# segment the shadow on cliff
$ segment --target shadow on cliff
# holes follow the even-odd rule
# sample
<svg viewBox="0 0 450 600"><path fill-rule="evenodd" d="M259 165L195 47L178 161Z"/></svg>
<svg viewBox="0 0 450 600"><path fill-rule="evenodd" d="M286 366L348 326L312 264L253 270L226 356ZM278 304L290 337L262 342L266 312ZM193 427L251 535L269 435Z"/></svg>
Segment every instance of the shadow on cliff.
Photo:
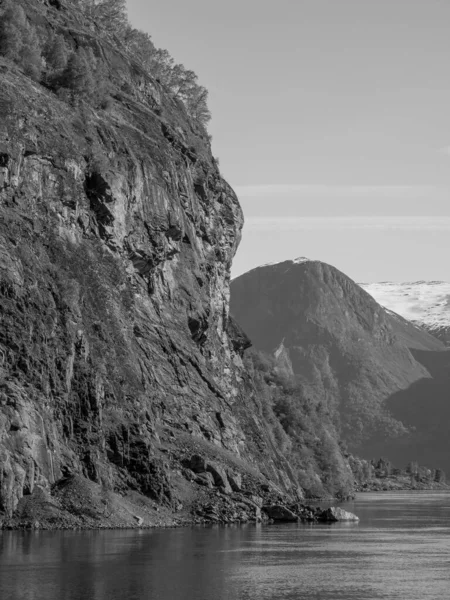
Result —
<svg viewBox="0 0 450 600"><path fill-rule="evenodd" d="M402 422L412 430L412 434L395 439L378 438L365 445L363 453L368 459L383 456L389 459L398 467L404 467L409 461L415 461L430 468L443 468L450 476L450 351L425 351L412 349L411 352L416 360L422 364L430 373L431 377L418 380L406 389L395 393L386 401L386 406L394 417Z"/></svg>

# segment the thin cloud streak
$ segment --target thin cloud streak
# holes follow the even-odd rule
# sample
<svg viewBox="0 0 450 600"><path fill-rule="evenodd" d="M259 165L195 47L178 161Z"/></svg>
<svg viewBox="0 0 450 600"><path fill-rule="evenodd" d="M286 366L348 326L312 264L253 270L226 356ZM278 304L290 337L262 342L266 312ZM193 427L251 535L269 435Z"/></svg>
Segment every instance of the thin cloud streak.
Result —
<svg viewBox="0 0 450 600"><path fill-rule="evenodd" d="M395 217L385 216L366 217L362 216L350 216L346 217L253 217L246 218L244 232L253 233L270 231L274 232L279 231L342 230L390 230L413 231L450 231L450 216L399 216Z"/></svg>
<svg viewBox="0 0 450 600"><path fill-rule="evenodd" d="M417 185L413 186L403 185L387 185L383 186L379 185L372 186L362 185L315 185L293 184L271 184L267 185L257 185L235 186L234 189L239 198L257 198L271 196L290 196L297 195L301 196L332 197L340 198L347 197L400 198L420 197L420 196L437 193L449 192L448 188L435 186Z"/></svg>

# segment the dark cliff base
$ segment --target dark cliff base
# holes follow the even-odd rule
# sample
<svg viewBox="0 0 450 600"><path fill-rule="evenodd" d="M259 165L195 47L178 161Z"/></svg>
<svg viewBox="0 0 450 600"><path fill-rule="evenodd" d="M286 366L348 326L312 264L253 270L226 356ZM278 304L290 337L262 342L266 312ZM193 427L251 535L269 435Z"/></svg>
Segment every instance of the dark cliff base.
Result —
<svg viewBox="0 0 450 600"><path fill-rule="evenodd" d="M202 481L197 490L180 481L177 488L180 500L174 511L160 506L140 494L130 491L119 495L77 475L61 480L50 489L36 487L32 495L22 498L13 516L0 524L0 529L9 530L72 530L95 529L136 529L176 527L199 525L217 525L257 523L334 521L322 506L314 506L301 502L292 502L284 495L253 482L253 490L231 491L207 487Z"/></svg>

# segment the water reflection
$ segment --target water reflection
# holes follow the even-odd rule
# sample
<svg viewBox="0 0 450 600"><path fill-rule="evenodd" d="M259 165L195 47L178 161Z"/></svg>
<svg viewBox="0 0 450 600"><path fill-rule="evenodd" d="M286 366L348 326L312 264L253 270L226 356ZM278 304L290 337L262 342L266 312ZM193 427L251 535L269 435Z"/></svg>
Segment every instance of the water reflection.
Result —
<svg viewBox="0 0 450 600"><path fill-rule="evenodd" d="M361 517L359 524L314 525L310 524L144 531L64 532L3 532L0 536L0 600L204 600L341 599L374 600L381 598L412 600L447 598L450 587L449 553L450 549L450 496L446 494L398 494L367 494L345 507Z"/></svg>

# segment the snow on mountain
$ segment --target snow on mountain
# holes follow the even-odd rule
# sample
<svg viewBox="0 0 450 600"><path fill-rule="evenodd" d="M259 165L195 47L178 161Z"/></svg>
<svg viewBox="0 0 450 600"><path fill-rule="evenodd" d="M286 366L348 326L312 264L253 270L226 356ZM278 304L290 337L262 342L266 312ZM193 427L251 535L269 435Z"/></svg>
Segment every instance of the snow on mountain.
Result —
<svg viewBox="0 0 450 600"><path fill-rule="evenodd" d="M411 321L424 327L443 341L450 345L450 283L439 281L419 281L398 283L393 282L367 283L360 284L378 303Z"/></svg>
<svg viewBox="0 0 450 600"><path fill-rule="evenodd" d="M266 264L261 265L261 267L274 266L279 265L290 263L291 264L300 264L308 262L314 262L313 260L306 257L300 257L290 260L279 261L264 263Z"/></svg>

